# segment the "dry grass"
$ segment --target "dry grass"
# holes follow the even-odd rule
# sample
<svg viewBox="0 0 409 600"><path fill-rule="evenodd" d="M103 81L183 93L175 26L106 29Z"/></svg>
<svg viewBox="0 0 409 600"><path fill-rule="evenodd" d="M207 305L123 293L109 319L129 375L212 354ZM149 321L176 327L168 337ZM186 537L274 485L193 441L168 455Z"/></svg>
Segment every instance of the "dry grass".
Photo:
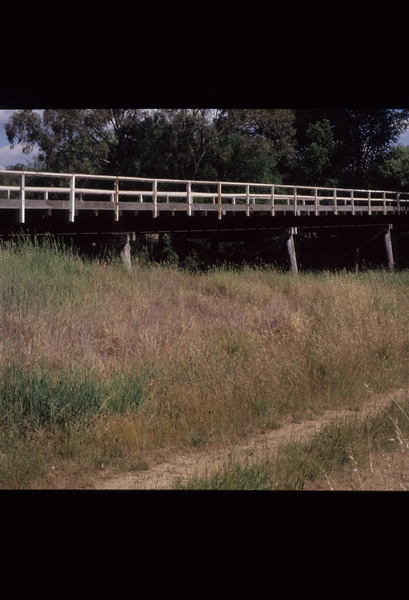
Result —
<svg viewBox="0 0 409 600"><path fill-rule="evenodd" d="M372 272L365 274L303 274L297 277L269 269L218 270L196 275L167 266L135 266L129 273L118 264L87 263L66 252L24 244L18 248L3 248L0 253L0 365L18 362L29 367L40 362L52 373L77 368L108 384L114 375L148 372L147 400L137 413L124 416L112 415L97 420L89 437L84 434L63 438L71 450L69 461L82 464L84 473L101 464L116 467L143 464L144 453L179 447L197 446L239 437L262 428L276 427L287 419L315 415L327 408L358 407L368 394L408 384L409 330L409 273ZM38 476L43 477L53 459L50 443Z"/></svg>
<svg viewBox="0 0 409 600"><path fill-rule="evenodd" d="M260 448L245 455L233 454L218 468L204 473L197 470L195 475L175 481L174 489L259 490L370 491L409 491L409 397L407 392L398 400L394 397L384 409L337 420L325 426L315 435L283 443L274 451Z"/></svg>

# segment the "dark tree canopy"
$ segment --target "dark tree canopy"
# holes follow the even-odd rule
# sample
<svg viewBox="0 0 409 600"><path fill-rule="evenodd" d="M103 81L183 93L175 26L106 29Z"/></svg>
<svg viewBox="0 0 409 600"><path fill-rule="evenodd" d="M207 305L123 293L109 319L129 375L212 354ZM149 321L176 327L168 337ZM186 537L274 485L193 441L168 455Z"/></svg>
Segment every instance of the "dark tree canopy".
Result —
<svg viewBox="0 0 409 600"><path fill-rule="evenodd" d="M295 183L302 185L335 185L347 187L367 187L388 182L406 181L406 175L392 176L393 149L400 135L409 126L409 109L331 109L232 109L73 109L19 110L14 112L5 127L9 144L22 143L25 154L34 156L34 150L39 154L32 167L44 170L141 176L164 178L201 179ZM400 168L404 170L406 162L402 159Z"/></svg>
<svg viewBox="0 0 409 600"><path fill-rule="evenodd" d="M319 176L319 170L323 165L324 154L330 161L330 179L335 184L351 187L369 186L375 166L384 159L388 152L397 141L401 133L406 130L409 124L409 109L379 109L361 110L355 109L330 110L298 110L296 119L297 135L300 146L301 156L315 154L311 145L317 142L311 138L312 126L321 127L323 137L315 150L320 156L317 165ZM306 170L306 176L311 177L311 165L307 159ZM324 121L326 131L324 136Z"/></svg>

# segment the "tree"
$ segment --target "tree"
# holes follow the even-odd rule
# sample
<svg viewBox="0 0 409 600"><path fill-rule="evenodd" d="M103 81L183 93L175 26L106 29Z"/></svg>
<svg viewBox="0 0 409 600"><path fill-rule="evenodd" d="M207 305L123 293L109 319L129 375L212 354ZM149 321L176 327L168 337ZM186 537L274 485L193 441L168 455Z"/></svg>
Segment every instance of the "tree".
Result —
<svg viewBox="0 0 409 600"><path fill-rule="evenodd" d="M335 125L339 136L343 135L344 137L340 159L342 156L345 172L345 176L352 187L357 186L370 187L370 173L374 164L382 159L398 138L401 132L405 130L409 121L409 110L374 109L370 110L343 110L338 123Z"/></svg>
<svg viewBox="0 0 409 600"><path fill-rule="evenodd" d="M227 179L240 181L281 182L282 176L286 171L286 167L295 156L296 152L294 117L293 111L281 109L232 109L220 111L215 123L217 134L217 151L210 162L219 179Z"/></svg>
<svg viewBox="0 0 409 600"><path fill-rule="evenodd" d="M380 178L382 178L381 183L386 189L399 190L409 190L409 146L399 145L393 148L384 159L384 161L377 166L377 173Z"/></svg>
<svg viewBox="0 0 409 600"><path fill-rule="evenodd" d="M409 123L409 110L405 109L327 109L303 110L296 110L297 137L301 156L305 151L306 147L311 143L309 127L325 120L329 121L335 146L331 159L331 169L332 177L341 185L348 187L370 187L375 165L382 161Z"/></svg>
<svg viewBox="0 0 409 600"><path fill-rule="evenodd" d="M112 172L124 175L129 167L130 147L133 141L132 134L135 125L141 118L141 110L107 109L67 109L63 110L47 109L40 115L37 111L29 110L16 111L5 125L5 129L9 142L12 146L16 142L23 144L23 153L30 154L37 146L39 154L39 161L45 165L48 170L93 173Z"/></svg>
<svg viewBox="0 0 409 600"><path fill-rule="evenodd" d="M332 116L335 137L340 140L335 157L336 164L339 165L340 175L344 185L352 187L369 187L371 183L371 173L375 164L381 161L397 140L401 132L405 130L409 122L409 110L380 109L362 110L350 110L333 111Z"/></svg>
<svg viewBox="0 0 409 600"><path fill-rule="evenodd" d="M216 134L214 126L212 111L208 109L164 109L153 111L141 121L135 133L134 171L146 176L164 178L195 179L201 178L206 170L205 164L209 156L215 150Z"/></svg>
<svg viewBox="0 0 409 600"><path fill-rule="evenodd" d="M297 182L307 185L333 186L337 184L333 167L336 145L332 128L328 119L325 119L309 124L306 130L304 145L298 155Z"/></svg>

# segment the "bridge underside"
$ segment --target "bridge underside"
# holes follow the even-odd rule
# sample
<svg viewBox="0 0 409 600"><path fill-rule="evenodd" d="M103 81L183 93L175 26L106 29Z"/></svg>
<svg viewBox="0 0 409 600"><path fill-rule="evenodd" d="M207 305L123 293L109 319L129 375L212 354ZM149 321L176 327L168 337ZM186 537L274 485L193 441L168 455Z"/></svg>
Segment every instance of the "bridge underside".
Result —
<svg viewBox="0 0 409 600"><path fill-rule="evenodd" d="M247 216L243 214L227 214L220 220L214 215L194 214L190 216L183 213L163 214L155 218L150 214L124 212L117 222L111 212L79 211L74 222L70 222L66 211L27 211L25 224L20 224L16 211L0 210L0 237L5 239L19 235L43 235L48 233L73 241L86 255L106 252L107 245L122 253L126 243L130 257L129 239L143 239L145 235L171 233L174 246L182 260L199 243L204 242L207 247L206 261L221 260L218 242L242 242L237 255L224 255L224 259L236 261L238 255L241 262L268 262L294 270L353 268L357 269L361 266L395 268L409 268L409 214L317 215L265 215L258 213ZM201 253L203 244L195 249Z"/></svg>
<svg viewBox="0 0 409 600"><path fill-rule="evenodd" d="M27 211L25 223L20 223L17 211L0 210L0 234L6 236L18 233L35 234L53 233L57 235L96 234L117 234L129 232L140 233L160 233L171 232L199 237L234 232L237 237L252 232L272 232L290 228L302 228L304 232L327 228L351 228L390 225L397 230L409 230L409 214L340 215L274 215L253 214L248 216L241 214L236 215L226 214L220 221L215 214L195 214L191 216L181 213L173 215L163 214L155 218L150 214L140 213L136 215L124 211L117 222L111 212L79 211L73 223L69 222L67 211L54 211L50 214L43 210Z"/></svg>

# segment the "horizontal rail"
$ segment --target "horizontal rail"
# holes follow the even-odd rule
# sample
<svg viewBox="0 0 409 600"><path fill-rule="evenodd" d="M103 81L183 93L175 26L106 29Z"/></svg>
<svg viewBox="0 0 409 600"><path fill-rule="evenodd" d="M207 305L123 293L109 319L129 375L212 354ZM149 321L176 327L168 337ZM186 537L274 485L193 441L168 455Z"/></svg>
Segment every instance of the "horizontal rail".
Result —
<svg viewBox="0 0 409 600"><path fill-rule="evenodd" d="M119 220L122 211L151 211L155 219L163 211L184 211L190 216L196 211L217 213L220 220L226 212L243 213L248 216L255 212L266 212L272 216L283 211L297 215L302 213L312 215L349 213L353 215L363 213L399 214L409 210L409 192L382 190L353 189L266 183L167 179L106 175L0 170L0 209L18 209L20 222L24 223L26 210L68 210L70 222L74 221L78 211L85 210L91 211L108 210L113 212L115 220ZM34 184L31 178L60 179L65 185L53 185L50 180L44 185ZM103 187L90 187L91 180L108 184ZM138 189L124 189L133 183ZM83 186L84 180L88 180L88 186ZM176 185L183 189L170 189ZM199 186L207 186L201 192ZM95 200L95 195L101 199Z"/></svg>

